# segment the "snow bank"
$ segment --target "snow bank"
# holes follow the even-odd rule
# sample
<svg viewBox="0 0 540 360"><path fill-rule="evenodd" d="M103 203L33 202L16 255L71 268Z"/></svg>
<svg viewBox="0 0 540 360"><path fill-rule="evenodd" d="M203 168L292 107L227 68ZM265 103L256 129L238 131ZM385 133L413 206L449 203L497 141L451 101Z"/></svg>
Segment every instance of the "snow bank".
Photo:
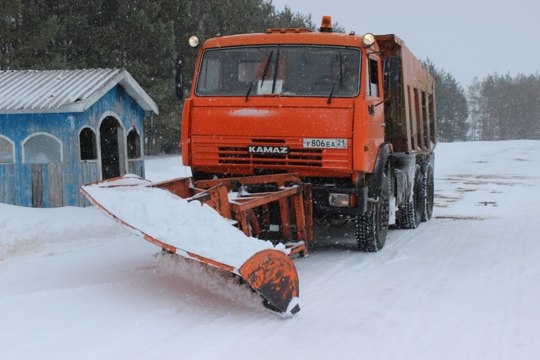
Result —
<svg viewBox="0 0 540 360"><path fill-rule="evenodd" d="M294 260L299 276L303 310L287 322L260 309L256 297L244 297L245 288L238 288L225 273L218 277L202 268L196 269L174 257L154 254L160 249L128 234L93 208L32 209L0 205L0 246L13 245L0 262L0 360L187 359L274 359L284 354L291 359L448 360L464 359L531 360L540 357L540 277L538 227L540 215L540 141L511 141L507 142L437 144L435 178L435 206L433 219L414 230L392 230L382 252L366 254L355 251L354 227L316 228L314 235L320 244L307 258ZM178 158L154 158L145 164L147 173L160 173ZM165 179L179 176L175 173Z"/></svg>
<svg viewBox="0 0 540 360"><path fill-rule="evenodd" d="M166 156L147 156L145 163L147 164L151 164L151 166L145 166L145 178L154 182L157 182L182 177L187 177L191 176L191 171L189 167L183 165L180 156L176 155L170 155Z"/></svg>
<svg viewBox="0 0 540 360"><path fill-rule="evenodd" d="M101 215L92 208L83 208L71 207L44 209L19 207L0 203L0 261L16 256L36 252L48 245L55 244L60 245L67 243L86 241L90 237L118 236L124 232L112 223L103 223Z"/></svg>

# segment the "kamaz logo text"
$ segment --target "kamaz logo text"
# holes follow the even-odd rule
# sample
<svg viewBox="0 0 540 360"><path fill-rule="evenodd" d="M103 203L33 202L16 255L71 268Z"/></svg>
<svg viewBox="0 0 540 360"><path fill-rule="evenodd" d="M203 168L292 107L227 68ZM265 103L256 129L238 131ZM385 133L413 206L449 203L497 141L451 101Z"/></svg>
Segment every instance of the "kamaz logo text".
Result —
<svg viewBox="0 0 540 360"><path fill-rule="evenodd" d="M248 152L250 153L265 154L287 154L288 152L288 147L282 146L248 146Z"/></svg>

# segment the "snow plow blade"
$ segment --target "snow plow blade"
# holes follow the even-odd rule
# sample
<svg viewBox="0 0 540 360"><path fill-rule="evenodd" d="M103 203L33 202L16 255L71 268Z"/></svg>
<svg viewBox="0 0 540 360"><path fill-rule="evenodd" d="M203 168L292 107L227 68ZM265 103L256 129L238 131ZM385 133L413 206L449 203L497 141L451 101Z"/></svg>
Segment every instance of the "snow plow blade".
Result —
<svg viewBox="0 0 540 360"><path fill-rule="evenodd" d="M265 307L273 311L287 315L292 315L298 312L300 308L298 304L299 288L298 276L295 268L290 258L281 252L273 250L265 250L256 254L242 265L239 270L240 275L249 285L254 290L264 299L263 303Z"/></svg>
<svg viewBox="0 0 540 360"><path fill-rule="evenodd" d="M271 311L288 317L299 311L299 283L296 269L289 255L294 254L307 255L307 244L311 236L311 231L306 230L305 216L311 217L311 190L288 176L276 178L273 174L264 181L277 181L281 184L276 191L243 195L234 192L240 182L228 180L216 185L215 180L200 185L207 188L194 187L192 178L181 178L157 183L129 174L124 176L86 185L81 188L81 193L102 212L128 230L168 252L211 266L225 270L239 277L263 299L263 305ZM272 203L282 208L287 207L294 216L281 219L287 226L282 226L284 234L298 241L287 244L276 244L255 238L263 229L265 224L259 224L260 212ZM250 185L259 184L264 179L245 178ZM231 195L231 190L236 196Z"/></svg>

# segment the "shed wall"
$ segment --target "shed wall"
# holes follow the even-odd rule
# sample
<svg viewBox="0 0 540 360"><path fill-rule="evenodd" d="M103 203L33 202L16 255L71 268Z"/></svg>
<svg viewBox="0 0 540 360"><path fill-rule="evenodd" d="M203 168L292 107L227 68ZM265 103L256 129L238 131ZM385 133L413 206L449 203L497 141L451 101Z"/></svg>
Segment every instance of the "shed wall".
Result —
<svg viewBox="0 0 540 360"><path fill-rule="evenodd" d="M90 127L96 135L97 144L99 148L99 123L107 116L113 116L119 121L124 130L124 137L131 128L135 127L141 136L141 158L128 160L124 167L130 172L144 177L144 150L143 131L144 111L120 86L116 86L107 93L97 102L84 112L80 113L11 114L0 114L0 134L14 142L15 152L14 164L0 164L0 202L23 206L53 207L62 206L83 206L88 204L79 191L80 186L101 179L99 158L95 160L80 161L79 131L84 127ZM34 133L48 133L62 142L62 164L23 164L23 141ZM121 156L124 160L127 156Z"/></svg>

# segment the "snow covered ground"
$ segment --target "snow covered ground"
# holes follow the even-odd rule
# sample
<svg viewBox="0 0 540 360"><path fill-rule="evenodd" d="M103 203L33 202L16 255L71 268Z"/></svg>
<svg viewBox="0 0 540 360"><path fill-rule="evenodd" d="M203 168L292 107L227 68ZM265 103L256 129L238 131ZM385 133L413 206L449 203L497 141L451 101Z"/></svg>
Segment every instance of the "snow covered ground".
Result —
<svg viewBox="0 0 540 360"><path fill-rule="evenodd" d="M279 358L314 359L540 359L540 237L537 233L540 213L540 141L438 144L435 171L436 191L434 218L417 229L391 231L385 248L380 253L368 254L354 251L353 227L316 229L316 238L322 243L308 258L295 260L300 279L301 312L291 319L282 319L262 309L249 290L236 286L230 278L193 266L173 256L160 255L155 246L126 232L93 208L30 209L0 204L0 359L272 359ZM150 158L147 163L147 176L155 181L181 176L190 171L179 166L179 157Z"/></svg>

